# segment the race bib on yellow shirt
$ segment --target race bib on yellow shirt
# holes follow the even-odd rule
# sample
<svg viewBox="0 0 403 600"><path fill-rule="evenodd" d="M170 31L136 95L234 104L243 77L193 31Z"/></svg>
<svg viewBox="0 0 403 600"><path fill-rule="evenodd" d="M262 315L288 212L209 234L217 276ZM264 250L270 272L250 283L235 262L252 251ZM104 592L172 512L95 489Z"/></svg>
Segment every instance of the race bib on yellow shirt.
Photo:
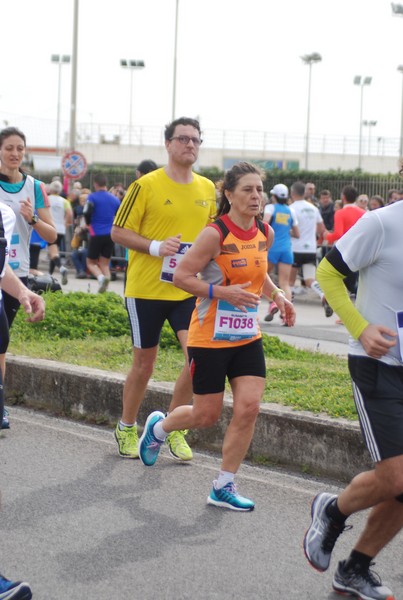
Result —
<svg viewBox="0 0 403 600"><path fill-rule="evenodd" d="M160 276L160 280L164 282L171 283L173 282L173 275L176 268L180 262L187 251L192 245L191 243L181 243L177 253L172 256L168 256L164 257Z"/></svg>

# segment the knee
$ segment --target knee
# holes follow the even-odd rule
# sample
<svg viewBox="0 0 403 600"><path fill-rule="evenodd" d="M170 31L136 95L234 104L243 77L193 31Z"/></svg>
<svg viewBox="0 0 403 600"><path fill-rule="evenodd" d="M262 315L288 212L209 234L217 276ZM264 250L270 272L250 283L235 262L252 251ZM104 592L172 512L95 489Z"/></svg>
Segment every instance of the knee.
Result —
<svg viewBox="0 0 403 600"><path fill-rule="evenodd" d="M260 402L253 401L246 403L237 411L237 415L238 419L246 424L251 424L249 423L255 421L259 413L260 407Z"/></svg>
<svg viewBox="0 0 403 600"><path fill-rule="evenodd" d="M211 412L207 412L199 413L195 415L195 422L194 427L198 429L202 429L211 427L219 421L220 414L215 411Z"/></svg>

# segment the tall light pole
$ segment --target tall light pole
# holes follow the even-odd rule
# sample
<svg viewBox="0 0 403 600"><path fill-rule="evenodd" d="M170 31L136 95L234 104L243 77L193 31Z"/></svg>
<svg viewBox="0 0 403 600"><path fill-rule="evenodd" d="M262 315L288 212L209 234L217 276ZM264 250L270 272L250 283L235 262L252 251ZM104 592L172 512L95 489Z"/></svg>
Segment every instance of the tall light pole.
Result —
<svg viewBox="0 0 403 600"><path fill-rule="evenodd" d="M174 48L173 71L173 85L172 108L172 122L175 118L176 110L176 91L177 69L177 54L178 32L178 26L179 4L179 0L176 0L175 22L174 37Z"/></svg>
<svg viewBox="0 0 403 600"><path fill-rule="evenodd" d="M305 169L308 170L309 143L310 125L310 115L311 93L311 78L312 64L322 61L321 55L317 53L312 53L302 56L301 57L302 61L309 66L309 72L308 93L307 116L306 134L305 147Z"/></svg>
<svg viewBox="0 0 403 600"><path fill-rule="evenodd" d="M145 63L143 60L121 59L120 63L123 68L128 68L130 72L130 97L129 120L129 145L131 144L132 124L132 114L133 92L133 74L134 70L139 69L137 70L145 68Z"/></svg>
<svg viewBox="0 0 403 600"><path fill-rule="evenodd" d="M76 107L77 99L77 64L78 42L79 0L74 0L73 34L72 64L71 96L70 111L70 125L69 144L69 148L71 151L75 150L76 140L76 115L77 105Z"/></svg>
<svg viewBox="0 0 403 600"><path fill-rule="evenodd" d="M363 92L364 86L371 84L372 78L367 76L363 77L358 75L354 77L353 84L360 86L360 116L359 139L359 149L358 168L361 169L362 159L362 138L363 116Z"/></svg>
<svg viewBox="0 0 403 600"><path fill-rule="evenodd" d="M56 155L60 154L59 153L60 147L59 143L60 139L60 125L61 103L61 84L62 64L69 64L71 59L70 55L66 55L52 54L51 57L51 62L58 64L58 84L57 107L57 116L56 139Z"/></svg>
<svg viewBox="0 0 403 600"><path fill-rule="evenodd" d="M368 155L370 155L371 145L371 128L377 125L377 121L375 120L364 120L362 125L368 127L368 132L369 130L368 137Z"/></svg>
<svg viewBox="0 0 403 600"><path fill-rule="evenodd" d="M401 105L401 114L400 133L399 155L402 159L403 155L403 65L399 65L397 69L402 75L402 84Z"/></svg>

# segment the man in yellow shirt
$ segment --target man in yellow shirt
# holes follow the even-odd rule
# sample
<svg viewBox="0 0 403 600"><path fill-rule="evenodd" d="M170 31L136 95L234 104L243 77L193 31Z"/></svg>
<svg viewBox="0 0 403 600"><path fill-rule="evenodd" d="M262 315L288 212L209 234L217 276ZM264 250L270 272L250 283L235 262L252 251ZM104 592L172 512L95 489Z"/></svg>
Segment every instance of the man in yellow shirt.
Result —
<svg viewBox="0 0 403 600"><path fill-rule="evenodd" d="M131 327L133 347L133 363L126 379L123 394L123 412L115 431L120 456L127 458L138 458L137 416L149 382L157 355L161 330L164 322L168 320L180 343L186 359L185 365L176 382L169 410L191 402L192 389L186 349L188 329L195 302L194 297L173 285L173 274L176 267L201 230L212 220L216 211L216 199L214 183L192 171L192 167L198 157L199 149L202 142L199 122L194 119L181 117L165 127L165 144L168 155L168 164L141 177L130 186L116 216L112 230L113 241L129 249L129 258L125 291L126 306ZM178 460L191 460L192 453L185 439L186 432L179 431L170 433L167 439L171 455Z"/></svg>

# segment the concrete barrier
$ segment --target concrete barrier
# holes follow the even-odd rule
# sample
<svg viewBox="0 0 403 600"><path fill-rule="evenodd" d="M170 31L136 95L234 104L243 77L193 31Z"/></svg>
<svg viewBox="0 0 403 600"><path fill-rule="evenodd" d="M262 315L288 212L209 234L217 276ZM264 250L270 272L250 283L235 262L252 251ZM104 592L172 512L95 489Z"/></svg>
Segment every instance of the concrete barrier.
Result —
<svg viewBox="0 0 403 600"><path fill-rule="evenodd" d="M262 463L272 463L308 473L331 477L347 481L357 473L371 467L370 457L363 443L358 423L297 411L276 404L262 404L253 440L247 458ZM83 419L113 427L121 413L121 400L125 376L121 374L46 360L7 355L6 395L8 402L48 411L56 415ZM232 399L226 396L221 420L212 428L189 432L192 447L220 452L224 433L232 414ZM173 384L150 382L139 416L139 422L143 424L150 411L157 410L166 411L170 402Z"/></svg>

